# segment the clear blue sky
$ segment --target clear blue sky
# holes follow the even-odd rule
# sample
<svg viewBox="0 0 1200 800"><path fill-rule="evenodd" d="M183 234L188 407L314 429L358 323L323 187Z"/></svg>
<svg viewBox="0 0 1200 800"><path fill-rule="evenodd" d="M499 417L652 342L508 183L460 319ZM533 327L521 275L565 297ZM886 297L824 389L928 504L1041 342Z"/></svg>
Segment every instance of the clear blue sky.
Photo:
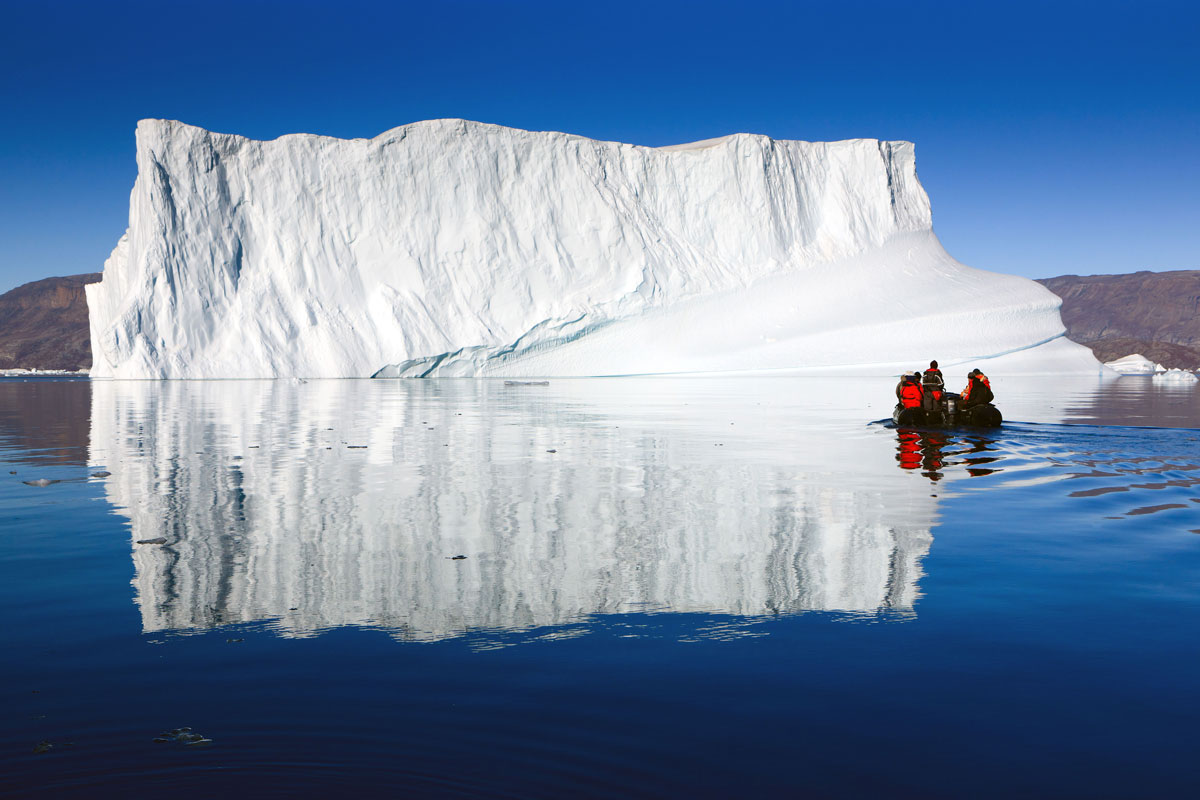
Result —
<svg viewBox="0 0 1200 800"><path fill-rule="evenodd" d="M1195 2L929 2L715 3L429 2L425 3L305 2L0 2L0 291L36 278L98 270L126 226L128 196L135 177L133 133L138 118L173 118L215 130L268 139L295 131L364 138L413 120L453 117L655 146L748 131L780 138L820 140L866 137L916 141L918 174L931 197L935 228L950 253L971 266L1029 276L1200 268L1200 13Z"/></svg>

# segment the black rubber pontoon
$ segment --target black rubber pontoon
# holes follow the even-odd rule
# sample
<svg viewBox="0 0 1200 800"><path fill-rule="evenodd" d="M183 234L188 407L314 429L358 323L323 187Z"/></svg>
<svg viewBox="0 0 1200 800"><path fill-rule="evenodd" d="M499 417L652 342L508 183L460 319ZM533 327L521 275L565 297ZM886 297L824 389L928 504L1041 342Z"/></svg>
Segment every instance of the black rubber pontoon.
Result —
<svg viewBox="0 0 1200 800"><path fill-rule="evenodd" d="M898 403L893 412L892 419L895 426L942 427L967 426L974 427L999 427L1003 422L1001 413L993 404L988 403L962 408L960 395L954 393L944 392L939 403L928 402L933 399L927 395L925 407L914 407L906 408Z"/></svg>

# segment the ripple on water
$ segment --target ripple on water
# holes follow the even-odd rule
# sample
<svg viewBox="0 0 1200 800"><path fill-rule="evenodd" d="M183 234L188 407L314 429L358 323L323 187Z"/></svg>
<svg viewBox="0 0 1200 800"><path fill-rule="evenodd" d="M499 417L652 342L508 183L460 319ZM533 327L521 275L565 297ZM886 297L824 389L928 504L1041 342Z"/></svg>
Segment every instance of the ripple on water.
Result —
<svg viewBox="0 0 1200 800"><path fill-rule="evenodd" d="M1200 483L1200 449L1196 448L1192 429L1184 429L1014 423L989 432L933 431L896 431L901 468L919 469L930 480L954 479L955 491L1013 489L1044 484L1064 483L1066 498L1093 503L1099 518L1119 519L1165 513L1164 519L1191 513Z"/></svg>

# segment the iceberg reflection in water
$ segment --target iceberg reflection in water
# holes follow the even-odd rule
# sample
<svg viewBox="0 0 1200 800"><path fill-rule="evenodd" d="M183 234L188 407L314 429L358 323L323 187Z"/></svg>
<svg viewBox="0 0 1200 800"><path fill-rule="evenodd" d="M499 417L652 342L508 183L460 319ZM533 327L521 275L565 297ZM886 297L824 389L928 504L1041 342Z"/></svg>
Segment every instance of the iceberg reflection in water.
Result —
<svg viewBox="0 0 1200 800"><path fill-rule="evenodd" d="M864 426L864 412L795 399L815 393L792 380L579 379L529 387L471 380L369 381L95 382L93 386L90 460L113 473L106 483L109 500L131 520L132 541L165 537L165 545L133 545L136 597L145 631L184 631L268 619L283 636L303 636L344 625L378 627L406 640L436 640L475 631L518 631L583 622L594 615L631 611L698 612L756 617L816 610L903 616L912 613L938 501L895 468L895 438Z"/></svg>

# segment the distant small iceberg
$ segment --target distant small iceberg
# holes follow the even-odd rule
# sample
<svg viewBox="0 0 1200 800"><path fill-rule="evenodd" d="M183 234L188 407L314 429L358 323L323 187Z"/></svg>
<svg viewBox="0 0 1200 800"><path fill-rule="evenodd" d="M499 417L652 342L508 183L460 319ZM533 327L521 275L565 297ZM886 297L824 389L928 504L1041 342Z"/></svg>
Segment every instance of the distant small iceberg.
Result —
<svg viewBox="0 0 1200 800"><path fill-rule="evenodd" d="M1151 375L1166 371L1165 367L1150 360L1140 354L1132 354L1110 362L1106 362L1105 366L1123 375Z"/></svg>
<svg viewBox="0 0 1200 800"><path fill-rule="evenodd" d="M1181 369L1170 369L1154 375L1154 381L1159 382L1189 384L1195 383L1199 380L1196 375L1189 371Z"/></svg>
<svg viewBox="0 0 1200 800"><path fill-rule="evenodd" d="M85 369L77 370L42 369L34 368L12 368L10 369L0 369L0 377L20 377L43 376L78 376L85 377L89 375L89 370Z"/></svg>

